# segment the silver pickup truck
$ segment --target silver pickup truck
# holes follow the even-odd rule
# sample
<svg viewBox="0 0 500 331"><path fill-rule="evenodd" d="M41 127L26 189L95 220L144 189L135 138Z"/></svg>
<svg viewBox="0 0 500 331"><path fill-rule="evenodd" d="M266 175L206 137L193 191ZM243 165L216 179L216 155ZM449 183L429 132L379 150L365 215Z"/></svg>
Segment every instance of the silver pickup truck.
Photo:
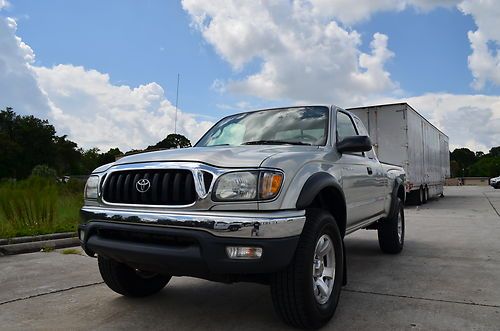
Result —
<svg viewBox="0 0 500 331"><path fill-rule="evenodd" d="M100 273L106 284L116 293L133 297L151 295L161 290L173 276L190 276L223 282L249 281L270 284L273 302L276 310L286 323L299 328L319 328L330 320L336 309L342 286L346 284L346 258L343 237L359 229L377 229L380 249L385 253L394 254L402 251L404 240L405 173L401 167L379 163L366 130L357 116L335 106L306 106L261 110L228 116L214 125L193 148L160 151L133 155L96 169L88 179L79 233L81 244L87 255L97 256Z"/></svg>

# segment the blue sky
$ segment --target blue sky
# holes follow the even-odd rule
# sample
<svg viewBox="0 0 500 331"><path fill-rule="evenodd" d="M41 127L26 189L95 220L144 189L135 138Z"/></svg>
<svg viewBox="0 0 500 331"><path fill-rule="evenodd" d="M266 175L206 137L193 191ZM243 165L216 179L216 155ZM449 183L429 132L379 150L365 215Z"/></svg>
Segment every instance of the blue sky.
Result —
<svg viewBox="0 0 500 331"><path fill-rule="evenodd" d="M467 58L470 53L470 44L467 38L467 32L474 29L475 25L471 16L466 16L455 8L439 8L433 11L425 13L410 8L401 12L381 13L375 16L371 20L356 27L363 35L370 36L376 31L389 35L389 48L395 52L396 57L386 65L393 77L409 95L417 95L429 92L470 93L474 92L469 84L473 78L467 67Z"/></svg>
<svg viewBox="0 0 500 331"><path fill-rule="evenodd" d="M83 67L83 75L91 70L109 76L109 87L125 86L132 89L154 83L163 88L163 98L174 104L177 74L181 75L179 106L185 114L194 114L194 120L212 122L225 115L243 109L306 102L335 103L346 107L383 101L407 100L423 107L422 112L446 129L445 112L435 113L426 104L430 95L467 97L469 104L463 106L485 109L490 119L497 118L496 99L485 99L473 105L474 96L497 97L499 93L498 63L490 70L484 69L478 53L478 60L472 64L467 61L472 53L472 41L467 33L478 32L486 41L487 57L494 65L498 42L496 34L487 23L490 10L468 0L437 0L438 5L432 6L425 0L399 0L400 6L377 7L366 0L366 12L354 8L342 8L329 14L318 14L313 6L303 1L311 13L302 11L306 19L325 31L322 36L315 35L299 18L294 21L279 12L294 11L288 1L275 5L259 4L262 8L247 6L246 11L255 10L256 22L264 10L268 10L273 24L262 28L252 22L252 13L238 17L240 10L231 12L232 1L212 6L196 0L174 1L63 1L9 0L9 5L0 12L0 17L16 19L17 25L14 34L30 47L36 58L30 65L36 72L38 83L55 106L62 94L52 97L50 90L60 91L48 69L64 64L66 70ZM302 42L302 32L305 37L323 43L332 56L331 62L319 55L317 66L313 58L302 63L300 57L308 54L294 55L296 48L316 46L309 41ZM495 144L499 138L472 137L455 142L485 149ZM112 141L86 140L67 122L60 127L85 145L94 144L111 147ZM333 21L340 44L331 43L326 30ZM74 110L60 109L67 116L90 111L83 106ZM363 55L369 57L375 64L368 69L361 63ZM346 44L346 55L337 55L337 46ZM484 83L479 89L471 84L478 78ZM238 28L243 37L228 36ZM206 123L191 130L197 131L208 127ZM331 95L317 92L332 88ZM292 39L285 37L290 30L294 34ZM329 72L322 68L339 66ZM343 85L341 81L359 77ZM446 116L452 116L452 110L446 109ZM57 121L53 108L50 117ZM455 97L452 104L460 104ZM264 71L269 65L271 73ZM337 8L333 0L331 8ZM378 44L376 53L373 43ZM291 40L297 44L287 45ZM305 71L297 70L302 65ZM304 73L313 73L306 78Z"/></svg>
<svg viewBox="0 0 500 331"><path fill-rule="evenodd" d="M222 60L203 42L198 33L189 27L190 21L188 15L176 1L86 1L74 2L69 7L67 1L32 1L13 2L9 14L20 18L18 33L36 52L37 64L45 66L52 66L60 63L78 65L108 73L113 83L135 86L154 81L164 87L168 99L175 100L177 73L181 74L180 104L187 111L211 115L209 107L213 109L215 104L219 102L219 95L209 89L215 77L231 75L231 68Z"/></svg>
<svg viewBox="0 0 500 331"><path fill-rule="evenodd" d="M190 27L190 18L178 1L81 1L70 4L63 0L40 1L34 0L13 1L9 14L20 19L18 34L36 51L37 65L50 66L60 63L78 65L109 73L112 83L136 86L153 81L164 87L168 99L175 101L177 72L181 74L180 105L187 112L217 117L218 104L230 104L239 99L235 96L222 95L211 88L213 80L230 77L242 77L260 64L257 60L244 71L233 71L228 63L219 57L211 46L205 42L199 33ZM474 20L455 8L447 9L441 8L425 13L410 8L400 12L379 13L368 21L353 26L363 37L362 50L368 50L371 36L377 31L389 35L389 48L398 56L386 65L393 78L409 96L431 92L471 93L472 76L467 67L467 58L470 52L467 31L474 29ZM486 94L498 93L498 89L487 89Z"/></svg>

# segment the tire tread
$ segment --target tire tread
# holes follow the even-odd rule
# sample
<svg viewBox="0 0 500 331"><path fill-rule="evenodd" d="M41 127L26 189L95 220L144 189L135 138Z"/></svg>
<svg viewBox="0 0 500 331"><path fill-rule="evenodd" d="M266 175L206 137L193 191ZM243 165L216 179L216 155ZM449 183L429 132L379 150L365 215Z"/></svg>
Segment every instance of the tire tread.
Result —
<svg viewBox="0 0 500 331"><path fill-rule="evenodd" d="M123 264L110 259L98 256L98 265L101 276L108 287L115 292L122 295L130 297L143 297L151 295L158 292L165 287L171 277L169 276L159 274L149 278L145 279L136 274L133 269Z"/></svg>
<svg viewBox="0 0 500 331"><path fill-rule="evenodd" d="M300 285L304 281L305 277L309 277L304 268L300 268L308 258L309 245L315 242L318 229L318 225L313 222L306 221L294 258L291 264L282 271L273 275L271 290L272 297L276 312L282 318L284 322L296 328L309 329L314 329L322 326L332 317L330 316L322 320L316 320L311 318L310 307L306 306L306 297L311 293L306 293L306 289ZM325 217L325 211L314 209L307 211L307 216L308 220L317 220ZM339 237L340 239L340 233L335 222L333 222ZM344 261L335 261L342 266ZM336 297L335 308L338 301ZM342 284L342 278L339 286Z"/></svg>

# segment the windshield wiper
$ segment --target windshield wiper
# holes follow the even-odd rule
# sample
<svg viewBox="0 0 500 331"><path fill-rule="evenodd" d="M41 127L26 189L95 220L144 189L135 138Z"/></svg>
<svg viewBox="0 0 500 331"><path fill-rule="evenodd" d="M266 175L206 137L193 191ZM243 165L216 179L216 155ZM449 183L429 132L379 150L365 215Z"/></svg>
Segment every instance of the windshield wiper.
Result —
<svg viewBox="0 0 500 331"><path fill-rule="evenodd" d="M209 145L204 147L213 147L226 146L230 146L230 144L217 144L213 145Z"/></svg>
<svg viewBox="0 0 500 331"><path fill-rule="evenodd" d="M255 141L250 141L242 143L242 145L287 145L285 144L292 145L306 145L310 146L312 144L298 141L291 141L271 140L257 140Z"/></svg>

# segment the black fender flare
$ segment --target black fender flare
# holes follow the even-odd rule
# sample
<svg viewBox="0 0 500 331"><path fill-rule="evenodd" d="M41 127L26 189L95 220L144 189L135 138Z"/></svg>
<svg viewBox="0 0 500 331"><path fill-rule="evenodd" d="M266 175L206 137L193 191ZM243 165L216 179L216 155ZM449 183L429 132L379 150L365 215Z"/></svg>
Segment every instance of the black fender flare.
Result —
<svg viewBox="0 0 500 331"><path fill-rule="evenodd" d="M322 172L314 174L307 179L302 188L296 203L296 209L304 209L308 207L322 190L326 188L334 188L340 194L345 206L345 196L343 190L341 186L335 178L331 175L325 172ZM343 275L344 275L342 284L344 287L347 283L347 259L345 245L343 241L343 258L344 262ZM345 231L345 221L344 219L343 229L340 229L342 233L342 242L344 237ZM337 218L337 222L339 221Z"/></svg>
<svg viewBox="0 0 500 331"><path fill-rule="evenodd" d="M401 186L402 187L404 191L404 184L403 180L399 177L396 177L394 183L393 189L391 195L391 205L388 217L389 218L395 217L395 214L398 212L397 207L398 192Z"/></svg>
<svg viewBox="0 0 500 331"><path fill-rule="evenodd" d="M296 203L296 208L300 210L300 209L304 209L310 205L319 192L328 187L332 187L336 189L341 195L345 202L345 197L342 188L336 179L331 175L325 172L321 172L314 174L307 179L302 188Z"/></svg>

